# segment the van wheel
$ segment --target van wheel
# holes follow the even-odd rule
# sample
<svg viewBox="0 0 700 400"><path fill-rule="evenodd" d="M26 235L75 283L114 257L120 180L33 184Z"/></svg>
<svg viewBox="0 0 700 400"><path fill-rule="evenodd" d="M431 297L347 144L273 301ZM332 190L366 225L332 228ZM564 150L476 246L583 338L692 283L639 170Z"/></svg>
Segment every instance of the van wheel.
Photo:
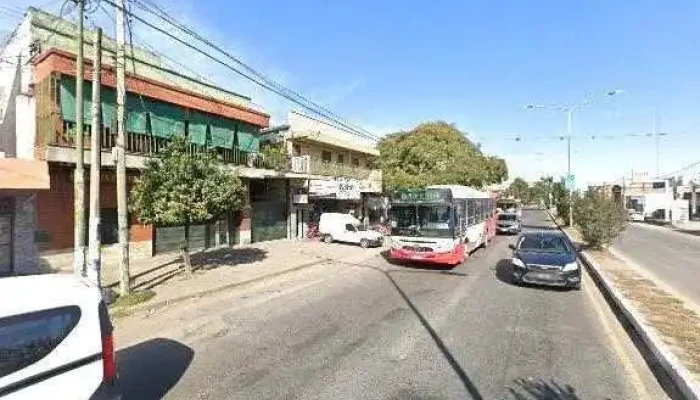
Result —
<svg viewBox="0 0 700 400"><path fill-rule="evenodd" d="M333 242L333 239L331 235L325 235L323 238L323 240L324 242L329 244Z"/></svg>
<svg viewBox="0 0 700 400"><path fill-rule="evenodd" d="M361 247L364 248L368 248L369 246L369 241L366 239L361 239L360 244Z"/></svg>

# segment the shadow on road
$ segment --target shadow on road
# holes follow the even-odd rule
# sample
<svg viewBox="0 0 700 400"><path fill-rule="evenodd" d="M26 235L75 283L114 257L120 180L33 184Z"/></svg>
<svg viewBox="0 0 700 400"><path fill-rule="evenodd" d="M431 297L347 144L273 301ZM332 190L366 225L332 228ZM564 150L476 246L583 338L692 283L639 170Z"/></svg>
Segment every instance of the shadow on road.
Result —
<svg viewBox="0 0 700 400"><path fill-rule="evenodd" d="M162 338L156 338L116 351L116 357L120 386L123 391L123 400L146 400L163 398L168 392L181 378L189 366L194 356L194 352L191 348L176 341Z"/></svg>
<svg viewBox="0 0 700 400"><path fill-rule="evenodd" d="M421 323L445 358L459 378L465 389L469 394L471 399L478 400L484 400L482 396L464 369L455 358L429 322L418 309L405 292L390 274L396 272L402 273L407 271L390 271L383 270L377 267L355 263L343 262L344 264L362 268L368 268L379 272L385 276Z"/></svg>
<svg viewBox="0 0 700 400"><path fill-rule="evenodd" d="M551 381L548 382L541 379L524 379L520 378L515 380L516 388L510 387L508 388L514 400L582 400L577 394L575 388L569 385L564 385Z"/></svg>

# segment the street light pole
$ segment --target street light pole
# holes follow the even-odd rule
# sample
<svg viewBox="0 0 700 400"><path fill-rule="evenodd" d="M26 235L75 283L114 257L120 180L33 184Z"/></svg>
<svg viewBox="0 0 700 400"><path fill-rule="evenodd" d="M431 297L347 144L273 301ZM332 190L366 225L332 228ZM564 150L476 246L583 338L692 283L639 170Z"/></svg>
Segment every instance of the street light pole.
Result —
<svg viewBox="0 0 700 400"><path fill-rule="evenodd" d="M568 106L557 106L535 105L530 104L526 106L526 109L553 109L566 112L567 116L567 180L571 175L571 144L573 112L578 109L590 103L592 99L591 98L587 98L579 103ZM573 207L572 200L573 188L570 188L569 193L569 225L571 226L573 223L572 211ZM605 92L605 96L611 96L622 93L622 89Z"/></svg>
<svg viewBox="0 0 700 400"><path fill-rule="evenodd" d="M571 175L571 147L572 125L572 115L575 108L570 106L567 111L567 180ZM568 219L569 226L573 226L573 188L569 188L569 200L568 204L569 208Z"/></svg>

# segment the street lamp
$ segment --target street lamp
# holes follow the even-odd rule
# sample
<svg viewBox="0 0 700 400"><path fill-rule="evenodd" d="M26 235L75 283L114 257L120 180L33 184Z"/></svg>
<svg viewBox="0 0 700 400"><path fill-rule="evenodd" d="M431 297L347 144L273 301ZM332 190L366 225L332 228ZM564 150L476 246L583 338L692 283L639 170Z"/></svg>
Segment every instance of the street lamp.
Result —
<svg viewBox="0 0 700 400"><path fill-rule="evenodd" d="M571 146L572 124L573 114L575 111L592 102L596 98L588 97L582 101L574 104L565 106L557 105L542 105L528 104L525 108L530 110L537 109L545 109L561 111L565 112L567 116L567 180L571 175ZM572 189L570 189L569 210L569 226L573 226L572 209L572 200L571 195ZM612 96L623 93L622 89L617 89L605 92L604 96Z"/></svg>

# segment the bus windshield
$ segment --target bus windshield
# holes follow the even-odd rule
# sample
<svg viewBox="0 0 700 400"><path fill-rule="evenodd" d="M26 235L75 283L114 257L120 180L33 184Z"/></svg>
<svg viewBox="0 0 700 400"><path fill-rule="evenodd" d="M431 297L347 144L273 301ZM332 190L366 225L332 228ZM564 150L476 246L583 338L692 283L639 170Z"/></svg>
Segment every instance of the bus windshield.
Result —
<svg viewBox="0 0 700 400"><path fill-rule="evenodd" d="M454 225L451 206L442 204L427 204L415 205L408 204L404 205L392 205L391 211L392 217L392 235L401 236L436 237L453 237L453 229Z"/></svg>

